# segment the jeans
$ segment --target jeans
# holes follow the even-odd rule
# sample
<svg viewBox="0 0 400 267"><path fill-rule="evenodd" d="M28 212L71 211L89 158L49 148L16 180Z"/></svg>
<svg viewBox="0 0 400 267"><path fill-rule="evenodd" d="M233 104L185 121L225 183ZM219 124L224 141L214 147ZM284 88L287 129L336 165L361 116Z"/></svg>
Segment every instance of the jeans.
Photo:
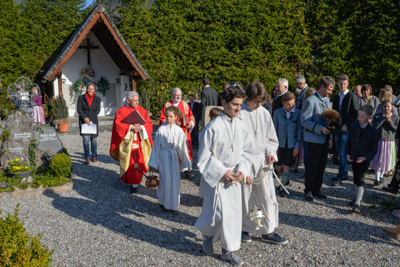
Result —
<svg viewBox="0 0 400 267"><path fill-rule="evenodd" d="M91 149L92 157L96 157L97 159L97 137L93 137L89 135L83 135L83 145L84 149L85 159L90 159L90 154L89 145L89 141L91 144Z"/></svg>
<svg viewBox="0 0 400 267"><path fill-rule="evenodd" d="M340 160L339 167L339 173L337 177L340 181L341 180L348 175L348 170L346 152L346 145L349 133L349 130L345 133L339 134L335 134L334 136L338 154Z"/></svg>

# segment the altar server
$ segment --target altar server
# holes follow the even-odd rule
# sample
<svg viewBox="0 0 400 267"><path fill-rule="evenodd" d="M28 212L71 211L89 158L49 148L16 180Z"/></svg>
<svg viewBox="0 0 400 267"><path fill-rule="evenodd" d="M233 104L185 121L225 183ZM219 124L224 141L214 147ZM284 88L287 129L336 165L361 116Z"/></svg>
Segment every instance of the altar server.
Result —
<svg viewBox="0 0 400 267"><path fill-rule="evenodd" d="M241 265L243 261L234 251L240 249L242 223L237 219L242 217L241 187L239 183L244 177L249 175L249 165L250 160L249 155L246 151L250 145L250 141L247 126L240 120L236 118L241 108L244 96L244 91L237 86L231 86L222 93L222 104L224 108L223 113L209 123L207 127L201 131L197 165L202 176L203 190L203 202L202 211L195 225L203 235L203 248L205 253L209 255L213 255L213 243L220 241L222 248L222 254L221 258L236 266Z"/></svg>
<svg viewBox="0 0 400 267"><path fill-rule="evenodd" d="M159 169L160 183L157 189L157 195L159 204L161 208L176 213L180 200L180 186L181 184L179 168L190 168L191 164L186 143L185 134L180 127L175 124L176 120L182 115L178 108L171 106L166 109L166 121L159 127L155 136L155 140L149 162L150 169Z"/></svg>
<svg viewBox="0 0 400 267"><path fill-rule="evenodd" d="M249 150L251 154L252 162L250 176L246 178L246 184L242 183L242 193L243 209L242 219L243 223L242 228L242 242L251 242L252 238L250 237L249 232L262 235L262 241L269 243L280 244L287 244L289 241L274 232L275 228L278 227L278 206L272 172L266 172L262 171L264 166L273 164L276 160L277 156L277 151L279 144L272 119L268 111L264 108L260 108L262 103L266 97L266 91L264 85L260 82L251 82L246 89L246 100L243 104L238 116L245 124L249 132L250 145ZM266 216L262 222L263 227L257 230L256 229L257 224L250 220L249 214L254 207L254 205L263 210ZM251 183L255 177L258 183Z"/></svg>

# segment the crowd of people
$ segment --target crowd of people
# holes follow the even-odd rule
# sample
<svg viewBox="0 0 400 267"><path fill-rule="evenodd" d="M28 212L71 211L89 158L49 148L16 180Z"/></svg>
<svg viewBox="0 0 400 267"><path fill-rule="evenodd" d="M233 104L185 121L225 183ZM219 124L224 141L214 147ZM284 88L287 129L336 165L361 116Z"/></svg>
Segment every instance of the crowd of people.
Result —
<svg viewBox="0 0 400 267"><path fill-rule="evenodd" d="M159 121L159 127L152 141L153 125L146 110L139 106L139 95L135 92L129 92L126 97L126 104L117 111L113 126L110 155L120 162L120 176L123 182L129 184L131 193L136 193L143 176L147 171L159 171L159 183L157 190L158 203L164 211L177 214L180 200L181 172L189 179L191 175L194 147L198 147L198 157L197 166L201 175L199 194L203 199L202 211L194 226L203 234L203 251L210 256L214 253L213 244L220 240L222 248L221 258L234 265L240 265L244 262L235 251L239 250L242 243L252 242L252 235L261 235L262 241L285 246L289 241L275 232L279 222L279 211L276 192L282 197L288 197L289 172L292 166L295 173L299 162L303 161L305 168L305 182L304 197L306 201L313 201L314 197L322 199L328 198L321 190L329 150L338 155L339 167L337 176L330 181L330 185L337 186L348 178L348 164L352 166L355 195L349 197L353 213L360 213L365 186L365 175L370 167L375 171L375 185L382 183L384 174L393 175L392 183L383 190L397 194L399 186L395 165L397 157L395 140L399 138L398 123L398 107L393 105L396 98L392 95L391 86L381 89L378 99L372 95L371 85L356 86L353 93L349 89L349 76L342 74L335 80L329 76L322 76L316 89L309 87L303 76L297 76L294 81L296 86L295 93L289 91L289 81L281 77L277 82L271 98L261 82L252 82L243 89L237 81L225 86L221 94L209 86L209 79L203 78L204 89L199 103L189 94L189 102L182 101L182 89L173 87L171 101L164 105ZM131 124L124 122L136 110L143 122ZM400 240L400 228L386 231ZM339 93L330 98L337 82ZM275 188L274 177L278 179L279 187ZM242 223L230 223L240 218ZM88 95L81 100L89 101Z"/></svg>

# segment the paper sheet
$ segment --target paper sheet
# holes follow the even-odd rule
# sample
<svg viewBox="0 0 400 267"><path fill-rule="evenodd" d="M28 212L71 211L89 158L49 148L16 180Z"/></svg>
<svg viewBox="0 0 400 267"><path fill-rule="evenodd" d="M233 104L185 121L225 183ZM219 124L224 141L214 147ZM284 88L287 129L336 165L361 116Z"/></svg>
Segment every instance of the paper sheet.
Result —
<svg viewBox="0 0 400 267"><path fill-rule="evenodd" d="M94 125L91 121L89 126L87 123L82 124L81 129L81 134L97 134L97 128L95 123Z"/></svg>

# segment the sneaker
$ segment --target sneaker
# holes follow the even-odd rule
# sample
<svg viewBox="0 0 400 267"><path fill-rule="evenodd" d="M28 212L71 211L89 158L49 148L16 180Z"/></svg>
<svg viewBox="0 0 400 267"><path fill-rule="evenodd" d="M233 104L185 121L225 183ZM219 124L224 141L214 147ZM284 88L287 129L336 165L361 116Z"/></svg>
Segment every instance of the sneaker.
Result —
<svg viewBox="0 0 400 267"><path fill-rule="evenodd" d="M289 241L286 239L282 237L275 233L270 234L272 235L262 235L262 241L269 243L277 244L282 245L286 245Z"/></svg>
<svg viewBox="0 0 400 267"><path fill-rule="evenodd" d="M88 165L89 165L91 161L90 160L88 157L85 161L85 164Z"/></svg>
<svg viewBox="0 0 400 267"><path fill-rule="evenodd" d="M97 157L93 157L92 160L94 162L98 162L98 161Z"/></svg>
<svg viewBox="0 0 400 267"><path fill-rule="evenodd" d="M304 194L305 200L309 201L313 201L312 193L310 192L308 192Z"/></svg>
<svg viewBox="0 0 400 267"><path fill-rule="evenodd" d="M249 243L252 242L252 238L250 236L248 232L244 232L242 231L241 241L245 243Z"/></svg>
<svg viewBox="0 0 400 267"><path fill-rule="evenodd" d="M356 204L355 204L352 209L353 214L354 213L356 213L360 214L361 210L360 212L360 205Z"/></svg>
<svg viewBox="0 0 400 267"><path fill-rule="evenodd" d="M243 259L242 261L241 257L236 254L232 252L226 251L228 252L223 252L221 256L221 259L226 261L230 263L235 266L239 266L243 264Z"/></svg>
<svg viewBox="0 0 400 267"><path fill-rule="evenodd" d="M203 241L202 246L205 254L209 255L213 255L213 245L212 241L213 237L210 237L203 235Z"/></svg>
<svg viewBox="0 0 400 267"><path fill-rule="evenodd" d="M372 185L375 186L379 186L380 185L380 181L375 180L374 184Z"/></svg>
<svg viewBox="0 0 400 267"><path fill-rule="evenodd" d="M342 180L341 180L337 178L334 178L330 180L331 184L331 186L337 186L342 185Z"/></svg>

